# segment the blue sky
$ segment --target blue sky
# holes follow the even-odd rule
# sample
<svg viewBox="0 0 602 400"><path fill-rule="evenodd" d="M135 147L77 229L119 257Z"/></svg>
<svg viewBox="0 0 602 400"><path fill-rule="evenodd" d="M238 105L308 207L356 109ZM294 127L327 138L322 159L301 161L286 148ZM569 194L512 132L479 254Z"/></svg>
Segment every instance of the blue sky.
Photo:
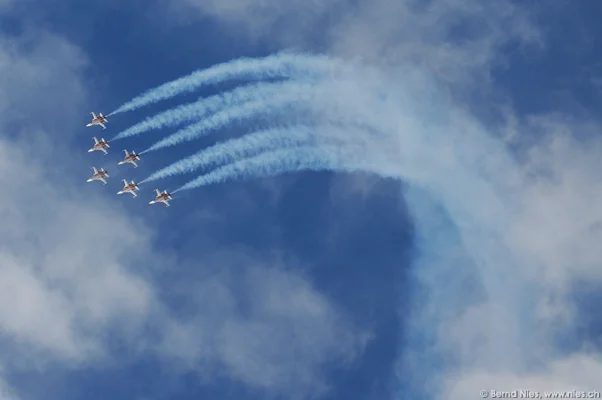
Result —
<svg viewBox="0 0 602 400"><path fill-rule="evenodd" d="M476 399L480 389L598 390L602 365L598 309L602 250L600 169L601 37L599 3L525 2L338 0L268 0L88 1L0 0L0 184L8 191L0 208L0 399L146 399L233 398L340 399ZM155 186L173 191L196 175L179 176L143 185L137 198L116 195L122 178L140 181L156 170L216 142L245 134L244 123L198 140L145 155L137 169L116 165L123 148L140 151L171 132L169 128L114 142L108 156L86 152L95 136L108 139L146 117L234 86L229 82L111 117L106 131L85 127L91 111L107 113L146 90L199 69L243 57L263 57L286 48L360 63L351 81L316 82L315 109L336 120L357 116L387 129L385 137L350 134L345 140L362 146L361 157L371 165L368 172L291 172L276 176L237 180L178 193L170 208L148 205ZM110 170L109 185L86 184L92 165Z"/></svg>

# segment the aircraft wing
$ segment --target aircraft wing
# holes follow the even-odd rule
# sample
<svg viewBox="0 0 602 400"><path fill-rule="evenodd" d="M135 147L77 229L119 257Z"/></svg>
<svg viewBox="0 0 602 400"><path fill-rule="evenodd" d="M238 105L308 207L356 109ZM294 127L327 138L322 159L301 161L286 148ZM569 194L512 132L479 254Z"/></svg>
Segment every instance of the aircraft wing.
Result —
<svg viewBox="0 0 602 400"><path fill-rule="evenodd" d="M128 183L126 179L121 180L123 181L125 186L128 186Z"/></svg>
<svg viewBox="0 0 602 400"><path fill-rule="evenodd" d="M99 177L99 181L100 179L106 186L107 183L105 179L103 178L105 177Z"/></svg>
<svg viewBox="0 0 602 400"><path fill-rule="evenodd" d="M94 174L98 174L98 169L97 171L96 167L92 167L92 168L94 172Z"/></svg>
<svg viewBox="0 0 602 400"><path fill-rule="evenodd" d="M129 192L134 196L132 197L137 197L137 194L133 191Z"/></svg>
<svg viewBox="0 0 602 400"><path fill-rule="evenodd" d="M155 189L155 190L157 194L158 197L159 195L160 197L161 193L159 189Z"/></svg>
<svg viewBox="0 0 602 400"><path fill-rule="evenodd" d="M163 201L166 206L169 207L170 205L168 201L166 200Z"/></svg>
<svg viewBox="0 0 602 400"><path fill-rule="evenodd" d="M137 169L138 166L136 162L132 160L131 162Z"/></svg>
<svg viewBox="0 0 602 400"><path fill-rule="evenodd" d="M93 119L96 119L97 118L94 112L91 112L91 113L93 117Z"/></svg>
<svg viewBox="0 0 602 400"><path fill-rule="evenodd" d="M128 153L127 149L124 149L124 150L126 157L129 156L129 151Z"/></svg>
<svg viewBox="0 0 602 400"><path fill-rule="evenodd" d="M99 142L97 138L95 137L93 137L95 144L98 144Z"/></svg>
<svg viewBox="0 0 602 400"><path fill-rule="evenodd" d="M99 149L104 152L105 155L108 154L107 150L104 148Z"/></svg>
<svg viewBox="0 0 602 400"><path fill-rule="evenodd" d="M104 128L102 129L106 129L106 126L101 122L99 122L99 126L100 125Z"/></svg>

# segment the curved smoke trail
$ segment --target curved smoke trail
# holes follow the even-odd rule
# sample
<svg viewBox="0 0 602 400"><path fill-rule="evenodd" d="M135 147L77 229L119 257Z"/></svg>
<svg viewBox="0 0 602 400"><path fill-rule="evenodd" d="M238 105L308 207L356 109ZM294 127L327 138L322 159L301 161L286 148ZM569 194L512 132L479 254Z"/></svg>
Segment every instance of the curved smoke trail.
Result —
<svg viewBox="0 0 602 400"><path fill-rule="evenodd" d="M150 117L130 127L116 135L112 140L116 140L134 136L152 130L172 127L199 119L210 113L214 113L220 110L253 100L266 100L282 92L301 92L308 91L311 87L310 83L295 82L261 83L252 84L240 87L233 90L198 100L198 101L173 108Z"/></svg>
<svg viewBox="0 0 602 400"><path fill-rule="evenodd" d="M514 195L522 189L522 182L515 163L509 155L502 142L492 137L458 109L445 107L445 96L439 97L412 102L407 108L397 106L383 126L396 127L397 141L381 141L371 138L367 144L353 145L353 134L350 142L340 146L317 145L276 150L227 164L202 175L180 187L176 192L239 179L274 176L293 171L325 170L350 172L361 171L404 181L424 191L418 195L414 192L410 212L420 234L420 250L427 253L418 255L415 264L431 271L448 271L447 263L455 267L452 276L465 277L466 263L476 263L481 290L496 303L485 303L484 307L492 307L500 321L490 325L485 343L477 351L503 359L520 359L521 340L525 340L524 334L515 330L498 328L521 326L524 316L531 313L525 300L530 295L525 289L523 282L511 279L521 267L503 236L509 221L520 212L520 203ZM440 291L446 295L431 296L425 306L437 310L437 317L419 315L412 320L412 339L447 331L443 327L459 323L450 309L461 313L469 303L466 297L451 303L449 296L453 296L445 280L419 276L429 291ZM442 390L443 380L432 381L433 370L444 377L446 364L437 368L429 367L435 360L448 355L448 349L426 352L427 358L420 358L422 367L416 364L409 351L401 360L406 369L411 370L416 382L429 382L435 392ZM441 215L423 207L435 198L450 218L451 228L435 221ZM418 350L421 342L411 342L410 347ZM457 253L465 254L465 259L459 259ZM433 226L434 232L423 232ZM224 153L236 151L224 149Z"/></svg>
<svg viewBox="0 0 602 400"><path fill-rule="evenodd" d="M369 162L356 157L361 152L361 148L356 147L353 151L349 151L353 146L320 145L322 146L300 146L295 148L278 150L261 154L257 156L228 164L195 179L174 191L174 193L212 184L221 183L237 179L275 176L288 172L308 170L314 171L325 170L352 172L361 171L375 173L383 177L400 178L400 174L393 169L384 168L382 164Z"/></svg>
<svg viewBox="0 0 602 400"><path fill-rule="evenodd" d="M352 135L356 144L361 133L349 128L325 125L311 126L298 125L298 126L268 129L248 134L241 137L218 143L195 154L180 160L154 173L139 183L144 183L177 175L193 172L199 169L207 169L242 158L250 157L259 153L297 147L304 145L310 145L314 146L332 144L344 145Z"/></svg>
<svg viewBox="0 0 602 400"><path fill-rule="evenodd" d="M408 204L416 228L417 254L414 263L417 278L426 299L420 304L411 304L407 334L404 338L404 353L400 355L404 373L411 372L412 379L403 384L422 393L427 389L440 395L451 376L468 376L489 367L511 372L539 357L542 347L533 342L532 322L537 316L535 297L541 293L527 283L528 275L519 272L534 262L514 240L512 228L522 227L515 222L524 216L523 199L525 188L521 167L509 156L503 142L494 138L459 107L449 104L450 98L434 84L429 87L428 78L414 82L418 72L410 78L386 79L391 86L382 102L364 101L369 93L361 91L332 94L352 104L343 113L356 108L360 113L346 117L358 119L371 118L378 130L391 133L384 142L372 138L365 143L357 142L354 133L340 145L294 139L282 142L277 139L254 142L232 141L214 148L200 160L188 158L190 164L182 163L157 172L164 174L187 172L199 165L204 166L230 162L200 176L177 189L174 193L207 185L239 179L273 176L288 172L307 170L362 171L409 182L412 189ZM184 136L179 132L181 141L193 139L236 119L262 115L274 115L270 108L283 106L281 100L273 102L255 103L213 116L202 124L190 127ZM459 282L470 278L478 283L477 293L469 293ZM252 157L232 162L233 157L246 157L257 152L268 151ZM450 222L441 224L443 213Z"/></svg>
<svg viewBox="0 0 602 400"><path fill-rule="evenodd" d="M237 120L264 117L273 117L287 109L296 114L298 109L292 106L309 101L313 98L311 90L305 91L285 93L271 97L269 100L263 100L248 102L236 107L219 112L198 123L190 125L159 141L141 153L142 154L168 147L174 146L181 143L194 140L207 135L214 131L230 124Z"/></svg>
<svg viewBox="0 0 602 400"><path fill-rule="evenodd" d="M273 96L266 96L266 98L248 102L231 108L227 108L206 118L199 122L188 126L157 142L145 150L141 154L157 150L200 138L209 134L214 130L222 128L238 120L261 118L275 118L281 116L286 116L290 124L294 124L297 120L309 120L314 123L319 121L335 124L353 125L382 136L388 136L392 126L384 120L381 110L367 113L359 106L347 107L340 100L341 95L345 99L346 91L352 96L358 93L362 93L365 88L358 80L354 81L346 78L328 80L326 83L321 81L310 84L291 84L284 87L290 89L280 92L276 91Z"/></svg>
<svg viewBox="0 0 602 400"><path fill-rule="evenodd" d="M297 78L317 78L343 72L349 67L330 57L286 52L283 52L263 58L242 58L197 71L149 90L121 106L110 114L108 116L123 112L134 110L147 105L171 98L182 93L191 92L201 87L233 79L244 79Z"/></svg>

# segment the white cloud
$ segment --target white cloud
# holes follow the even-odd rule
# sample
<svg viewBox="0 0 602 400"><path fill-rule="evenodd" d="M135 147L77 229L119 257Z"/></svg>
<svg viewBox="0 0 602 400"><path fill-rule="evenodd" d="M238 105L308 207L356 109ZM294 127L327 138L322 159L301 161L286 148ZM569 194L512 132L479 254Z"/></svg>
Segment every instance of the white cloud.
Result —
<svg viewBox="0 0 602 400"><path fill-rule="evenodd" d="M601 287L600 254L602 207L598 200L602 194L602 186L598 175L602 165L598 155L602 146L598 133L601 127L595 122L576 120L556 114L539 116L525 120L513 115L510 119L515 133L513 141L518 149L517 160L500 157L502 146L489 146L485 138L497 130L477 126L470 115L461 113L461 119L452 124L424 150L419 142L407 141L408 131L414 135L433 134L433 122L426 115L418 117L426 124L419 130L400 128L398 132L407 153L420 160L421 151L431 155L419 182L427 183L456 226L449 226L435 209L426 205L424 195L411 195L408 200L416 223L420 243L426 248L413 267L424 292L428 294L427 304L414 312L407 322L423 334L435 337L430 350L445 356L450 362L444 364L442 376L429 377L433 397L459 399L477 395L480 389L517 390L522 388L536 390L594 390L598 384L597 374L582 371L600 371L602 354L594 338L571 336L582 323L584 305L574 300L585 282L592 287ZM420 370L427 376L433 374L413 355L411 342L402 354L400 374L409 369ZM557 339L568 334L577 345L574 349L565 347ZM446 116L455 106L450 104L444 112ZM437 119L446 120L440 113Z"/></svg>
<svg viewBox="0 0 602 400"><path fill-rule="evenodd" d="M292 398L310 398L327 391L327 384L320 372L324 364L333 362L346 363L355 358L363 349L369 335L360 331L348 320L344 313L316 291L304 278L279 262L259 262L250 257L229 255L201 262L213 270L200 279L187 276L189 288L186 292L194 290L195 296L194 308L167 331L161 351L190 366L197 366L202 377L208 381L221 373L252 386Z"/></svg>
<svg viewBox="0 0 602 400"><path fill-rule="evenodd" d="M0 206L3 223L0 227L0 270L2 290L2 302L0 306L1 335L19 349L19 357L4 358L6 366L15 363L23 366L25 358L37 363L46 359L80 362L90 357L103 355L103 331L118 321L124 329L136 326L149 314L153 298L152 289L146 281L130 271L128 266L132 261L142 259L145 250L149 250L149 239L141 225L110 209L105 201L95 198L86 198L70 185L71 178L55 180L55 172L64 168L60 160L72 161L60 147L52 144L45 129L52 130L43 118L34 120L28 126L12 127L11 134L26 140L0 140L0 186L8 190ZM50 111L49 101L77 106L84 98L79 72L86 63L79 51L63 39L48 33L38 32L31 36L0 41L0 59L4 60L1 66L0 101L3 116L0 125L5 133L9 123L15 124L14 116L34 109L33 115L54 115L67 124L69 120L60 118L66 113ZM54 161L42 165L37 155L50 151ZM18 48L31 43L31 49L23 54ZM41 142L51 142L48 147L35 147Z"/></svg>
<svg viewBox="0 0 602 400"><path fill-rule="evenodd" d="M2 11L6 10L14 4L14 1L12 0L0 0L0 11Z"/></svg>
<svg viewBox="0 0 602 400"><path fill-rule="evenodd" d="M89 64L88 60L80 49L61 37L49 32L29 28L19 37L0 36L0 86L2 93L0 97L0 113L2 113L2 124L17 123L22 127L39 129L42 123L45 133L57 131L75 134L73 130L65 129L65 122L82 118L77 113L80 106L86 99L86 92L81 75Z"/></svg>
<svg viewBox="0 0 602 400"><path fill-rule="evenodd" d="M85 181L69 175L81 168L81 158L70 153L69 136L74 110L81 106L86 97L81 75L88 62L80 50L61 37L28 27L22 36L0 38L0 185L5 191L0 207L0 322L1 354L4 370L29 370L43 368L49 363L70 366L105 359L108 354L105 347L106 329L114 329L126 340L132 340L152 310L154 293L150 284L130 269L134 261L142 261L149 251L150 238L141 224L109 206L106 199L82 194L72 183ZM3 381L1 398L15 398L14 392Z"/></svg>
<svg viewBox="0 0 602 400"><path fill-rule="evenodd" d="M318 19L335 6L343 3L343 0L260 0L256 1L238 0L180 0L169 4L169 8L182 18L194 18L195 14L206 17L213 17L228 24L229 28L245 34L249 38L253 39L273 35L272 38L280 42L297 44L302 39L300 35L308 33L316 24Z"/></svg>
<svg viewBox="0 0 602 400"><path fill-rule="evenodd" d="M511 2L482 2L470 0L437 0L424 3L408 0L393 2L385 0L366 0L358 2L357 6L332 28L331 47L338 54L367 59L384 66L393 66L400 63L413 65L421 69L427 69L447 82L452 84L461 78L462 84L475 82L476 74L488 74L493 64L503 65L500 50L509 45L513 52L521 50L525 44L540 44L540 34L530 22L524 8ZM479 84L484 84L482 75L478 80Z"/></svg>
<svg viewBox="0 0 602 400"><path fill-rule="evenodd" d="M4 380L0 379L0 400L16 400L19 398L15 396L14 391ZM0 373L1 375L1 370Z"/></svg>
<svg viewBox="0 0 602 400"><path fill-rule="evenodd" d="M597 137L601 126L584 121L572 121L560 120L557 115L543 115L532 119L522 128L532 132L529 136L539 135L540 143L528 151L527 172L540 178L532 179L525 193L525 209L510 234L514 247L527 255L537 255L539 268L531 273L549 284L565 288L571 283L571 279L580 279L584 281L602 281L602 271L598 268L602 257L602 248L598 245L602 239L602 204L597 200L602 190L602 182L599 177L599 171L602 166L598 155L602 149L602 143ZM535 232L547 232L542 235Z"/></svg>
<svg viewBox="0 0 602 400"><path fill-rule="evenodd" d="M461 79L463 84L475 81L475 74L481 74L477 84L484 85L483 78L487 77L493 65L504 66L501 50L509 50L509 55L518 52L532 51L542 45L541 33L529 20L531 10L527 6L511 2L483 2L476 0L437 0L426 2L410 0L391 1L387 0L361 0L357 1L335 0L318 1L276 0L248 1L244 0L182 0L169 4L188 18L194 18L193 10L204 16L211 16L229 24L229 29L248 38L262 38L287 47L302 48L314 45L316 41L329 52L342 56L369 60L387 68L401 64L412 64L422 69L427 69L450 84ZM314 37L319 31L319 38Z"/></svg>

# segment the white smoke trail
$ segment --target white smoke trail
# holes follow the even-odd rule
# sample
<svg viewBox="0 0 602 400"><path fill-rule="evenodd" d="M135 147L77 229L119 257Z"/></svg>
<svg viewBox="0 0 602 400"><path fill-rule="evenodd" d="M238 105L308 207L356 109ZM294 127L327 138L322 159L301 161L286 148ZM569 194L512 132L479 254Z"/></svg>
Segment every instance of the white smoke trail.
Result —
<svg viewBox="0 0 602 400"><path fill-rule="evenodd" d="M233 79L245 79L295 78L308 79L343 73L349 66L326 56L282 52L261 59L253 58L242 58L197 71L149 90L119 107L108 116L123 112L134 110L147 105L171 98L180 94L194 91L201 87Z"/></svg>
<svg viewBox="0 0 602 400"><path fill-rule="evenodd" d="M319 125L315 126L307 125L296 125L298 126L276 128L255 132L244 136L219 143L174 163L154 173L139 183L143 183L178 175L193 172L199 169L207 169L242 158L246 158L259 153L304 145L335 144L344 145L351 136L356 144L363 133L354 128L329 125Z"/></svg>
<svg viewBox="0 0 602 400"><path fill-rule="evenodd" d="M343 97L369 117L385 107L383 123L397 135L397 143L386 142L368 149L322 145L281 149L231 163L201 176L175 191L180 191L231 180L275 175L291 171L312 170L365 171L406 181L413 185L406 199L416 229L417 253L413 266L418 284L413 288L424 303L420 304L414 299L408 306L410 314L400 362L405 372L411 371L413 380L408 385L428 398L468 398L457 394L457 381L462 381L468 395L485 380L488 386L503 378L505 382L550 383L544 378L553 375L564 378L571 369L581 371L586 363L564 363L562 349L557 349L554 334L556 318L545 315L550 309L564 313L572 304L556 298L566 295L564 286L581 275L571 272L583 262L590 269L600 263L587 235L592 235L590 224L599 224L599 208L593 217L588 209L574 209L590 202L575 201L581 189L586 197L601 192L589 168L599 165L598 161L572 167L579 157L563 157L574 154L558 148L557 159L551 161L563 183L548 182L529 170L529 183L538 183L535 189L527 188L524 166L507 156L505 146L475 122L475 118L449 103L445 91L427 90L401 74L386 77L394 97L381 103L365 100L367 92ZM586 258L579 257L582 243L568 238L565 226L575 227L572 218L579 220L579 238L586 242ZM589 353L568 350L566 354L587 360ZM245 151L223 148L220 157L237 152L245 157ZM560 365L559 373L547 374L546 365ZM544 253L564 256L558 262ZM408 99L402 102L394 93L400 93ZM583 189L592 182L593 193ZM573 187L572 181L584 179Z"/></svg>
<svg viewBox="0 0 602 400"><path fill-rule="evenodd" d="M501 309L518 310L524 299L519 295L524 285L509 278L519 268L500 231L508 222L508 215L516 215L519 204L512 195L518 191L522 182L515 180L516 168L501 142L491 138L476 125L459 118L461 111L436 108L427 114L416 109L405 110L401 108L387 125L398 127L398 142L381 141L374 137L355 145L351 134L351 142L337 146L320 144L273 151L225 165L192 180L174 192L178 192L232 180L274 176L293 171L326 170L349 172L363 171L385 177L402 180L422 189L428 196L436 199L443 205L456 229L467 258L477 263L484 287L489 296L493 296ZM500 356L496 348L501 344L513 344L520 340L519 333L510 328L488 337L486 352ZM506 313L497 315L511 328L521 316ZM421 225L423 217L432 226L432 214L416 213L416 224ZM422 245L429 249L429 244L441 244L428 235ZM442 231L443 237L436 240L446 242L453 233ZM429 321L429 325L420 325L426 329L435 329L438 323ZM427 371L423 369L416 372L416 376L423 378ZM503 359L519 357L519 354L505 354ZM419 205L426 201L424 197L413 201ZM509 289L514 295L504 295ZM422 104L436 104L429 101Z"/></svg>
<svg viewBox="0 0 602 400"><path fill-rule="evenodd" d="M214 113L220 110L253 100L266 100L274 96L279 92L300 92L307 91L311 86L311 84L294 81L292 82L264 83L252 84L237 88L231 91L208 97L195 102L176 107L147 118L141 122L130 127L116 135L112 140L116 140L137 135L145 132L151 130L173 127L180 124L192 121L197 120L210 113Z"/></svg>
<svg viewBox="0 0 602 400"><path fill-rule="evenodd" d="M287 122L294 125L297 120L314 123L325 123L355 125L366 130L372 130L381 135L387 135L392 127L384 120L381 112L367 113L361 109L351 109L345 106L334 93L338 93L344 97L347 90L352 96L365 90L361 80L351 80L346 76L324 82L320 81L312 84L292 84L285 86L282 92L276 90L273 96L266 96L266 98L248 102L231 108L227 108L199 122L188 126L157 142L140 154L142 154L197 139L239 120L261 118L265 119L286 116Z"/></svg>
<svg viewBox="0 0 602 400"><path fill-rule="evenodd" d="M401 176L392 169L384 168L382 164L369 162L356 157L362 150L356 147L352 152L352 146L319 145L321 146L304 146L288 149L284 149L268 152L223 166L209 173L200 176L174 191L174 193L212 184L221 183L236 179L264 177L279 175L286 172L309 170L313 171L326 170L353 172L362 171L376 173L382 176L396 178Z"/></svg>
<svg viewBox="0 0 602 400"><path fill-rule="evenodd" d="M289 92L280 93L267 100L252 101L239 106L224 110L213 115L198 123L190 125L159 141L141 153L142 154L168 147L174 146L180 143L197 139L209 134L213 131L219 129L232 123L237 120L261 117L273 117L287 109L289 111L288 118L291 114L298 115L300 107L294 107L300 105L300 103L310 101L313 97L310 89L305 91Z"/></svg>

